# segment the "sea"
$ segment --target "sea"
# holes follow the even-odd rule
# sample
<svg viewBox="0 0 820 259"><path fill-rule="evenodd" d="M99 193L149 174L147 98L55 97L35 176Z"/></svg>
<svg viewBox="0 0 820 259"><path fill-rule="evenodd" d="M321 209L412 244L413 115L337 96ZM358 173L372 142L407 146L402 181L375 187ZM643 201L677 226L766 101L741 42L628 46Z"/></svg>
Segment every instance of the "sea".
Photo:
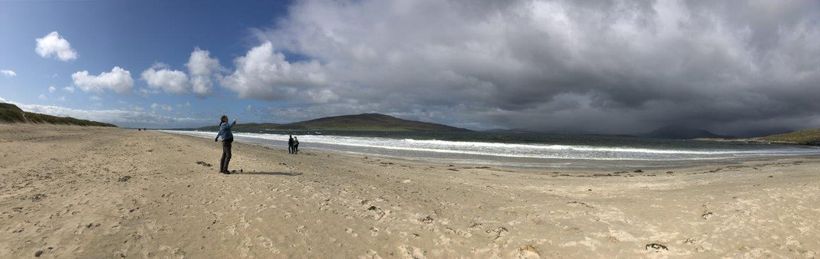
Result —
<svg viewBox="0 0 820 259"><path fill-rule="evenodd" d="M643 168L664 168L695 165L738 163L744 161L780 157L820 156L820 147L810 146L685 140L657 139L628 136L584 135L564 135L529 133L498 133L476 132L433 133L383 132L334 132L330 134L319 132L300 132L297 136L300 143L300 151L319 150L340 152L357 155L456 164L514 167L603 169L609 170ZM234 132L235 142L254 144L279 149L286 153L289 132ZM163 132L206 138L214 138L217 132L180 130L163 130Z"/></svg>

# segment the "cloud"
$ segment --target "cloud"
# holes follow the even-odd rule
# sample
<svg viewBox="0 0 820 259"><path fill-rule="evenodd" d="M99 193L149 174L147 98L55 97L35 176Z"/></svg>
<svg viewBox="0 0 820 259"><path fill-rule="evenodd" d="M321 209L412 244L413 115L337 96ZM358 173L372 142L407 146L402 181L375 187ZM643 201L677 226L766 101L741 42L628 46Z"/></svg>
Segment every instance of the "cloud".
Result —
<svg viewBox="0 0 820 259"><path fill-rule="evenodd" d="M268 100L295 100L330 112L332 107L343 107L335 112L375 111L455 124L477 123L478 127L526 128L549 131L604 133L639 133L670 124L705 128L728 134L752 134L793 128L820 127L815 118L820 107L820 58L820 25L820 1L735 2L713 1L604 1L600 2L529 0L507 1L309 1L297 1L272 28L257 32L261 43L234 61L236 70L221 82L241 97Z"/></svg>
<svg viewBox="0 0 820 259"><path fill-rule="evenodd" d="M64 87L63 90L69 93L73 93L75 92L75 88L70 86L66 86L68 87Z"/></svg>
<svg viewBox="0 0 820 259"><path fill-rule="evenodd" d="M118 93L124 93L130 90L133 85L133 80L129 71L116 66L109 72L103 72L98 75L89 75L88 71L79 71L72 74L74 85L87 92L94 92L99 93L105 90L112 90Z"/></svg>
<svg viewBox="0 0 820 259"><path fill-rule="evenodd" d="M243 98L255 98L267 100L280 100L290 98L311 89L315 86L326 84L326 78L318 61L292 62L287 61L284 54L274 51L272 42L265 42L260 45L249 50L246 55L238 58L234 61L236 69L233 73L222 80L222 84L227 88L236 92Z"/></svg>
<svg viewBox="0 0 820 259"><path fill-rule="evenodd" d="M54 57L62 61L68 61L76 59L78 56L77 52L73 49L71 47L70 43L65 39L61 37L57 31L54 31L41 38L36 38L36 46L35 50L37 54L44 58Z"/></svg>
<svg viewBox="0 0 820 259"><path fill-rule="evenodd" d="M157 94L161 93L161 91L157 89L141 88L140 88L135 92L138 94L143 97L145 97L147 98L148 96Z"/></svg>
<svg viewBox="0 0 820 259"><path fill-rule="evenodd" d="M49 86L48 88L48 92L50 93L54 93L57 89L53 86Z"/></svg>
<svg viewBox="0 0 820 259"><path fill-rule="evenodd" d="M41 93L38 97L38 99L42 100L46 100L48 99L46 95L42 94Z"/></svg>
<svg viewBox="0 0 820 259"><path fill-rule="evenodd" d="M173 111L173 107L169 105L165 104L162 104L152 103L152 105L150 106L152 110L163 110L168 112Z"/></svg>
<svg viewBox="0 0 820 259"><path fill-rule="evenodd" d="M211 58L209 51L196 48L191 54L188 63L186 64L189 74L193 92L200 96L204 96L210 94L213 85L212 78L214 78L220 68L219 61L215 58Z"/></svg>
<svg viewBox="0 0 820 259"><path fill-rule="evenodd" d="M15 77L17 75L15 71L11 70L0 70L0 75L7 77Z"/></svg>
<svg viewBox="0 0 820 259"><path fill-rule="evenodd" d="M171 70L166 68L162 65L156 65L144 71L141 75L142 79L146 81L149 87L156 89L161 89L166 92L171 93L180 94L188 92L189 88L188 77L184 72L176 70Z"/></svg>
<svg viewBox="0 0 820 259"><path fill-rule="evenodd" d="M165 92L169 93L180 94L192 92L198 96L203 97L208 95L212 92L213 78L219 78L219 72L220 68L219 61L215 58L211 58L209 51L196 48L191 54L187 64L188 74L182 71L169 69L167 65L161 64L157 64L146 70L141 74L141 78L146 81L149 87L153 89L161 89ZM140 94L145 96L158 92L147 89L140 89Z"/></svg>

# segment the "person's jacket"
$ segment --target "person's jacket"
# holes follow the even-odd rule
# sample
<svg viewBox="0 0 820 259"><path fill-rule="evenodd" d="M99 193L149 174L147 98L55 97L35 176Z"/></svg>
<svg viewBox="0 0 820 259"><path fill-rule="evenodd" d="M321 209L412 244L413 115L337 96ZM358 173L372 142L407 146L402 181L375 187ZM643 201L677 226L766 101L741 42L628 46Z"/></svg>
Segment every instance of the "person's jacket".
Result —
<svg viewBox="0 0 820 259"><path fill-rule="evenodd" d="M236 120L229 124L227 123L221 123L217 137L217 139L220 139L224 141L231 141L233 140L233 136L231 130L232 127L236 124Z"/></svg>

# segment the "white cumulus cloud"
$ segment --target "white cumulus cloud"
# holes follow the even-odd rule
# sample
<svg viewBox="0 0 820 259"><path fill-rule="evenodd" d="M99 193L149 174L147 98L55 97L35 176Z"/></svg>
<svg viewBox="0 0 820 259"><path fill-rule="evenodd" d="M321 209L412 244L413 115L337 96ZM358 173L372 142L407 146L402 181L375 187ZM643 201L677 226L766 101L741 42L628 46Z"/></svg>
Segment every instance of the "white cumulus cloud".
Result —
<svg viewBox="0 0 820 259"><path fill-rule="evenodd" d="M130 90L133 85L133 80L129 71L116 66L109 72L103 72L98 75L90 75L88 71L79 71L72 74L74 85L87 92L101 92L105 90L112 90L118 93L124 93Z"/></svg>
<svg viewBox="0 0 820 259"><path fill-rule="evenodd" d="M49 86L48 88L48 92L50 93L54 93L57 89L53 86Z"/></svg>
<svg viewBox="0 0 820 259"><path fill-rule="evenodd" d="M215 58L211 58L209 51L196 48L191 54L188 62L186 65L188 69L193 92L200 96L210 95L213 83L212 79L218 71L220 66L219 61Z"/></svg>
<svg viewBox="0 0 820 259"><path fill-rule="evenodd" d="M326 77L319 62L315 61L291 62L287 60L284 54L274 51L272 42L266 42L248 51L245 56L240 57L235 60L236 71L222 80L223 86L238 93L241 98L253 98L270 100L292 98L296 95L306 94L306 90L319 85L323 85L327 83Z"/></svg>
<svg viewBox="0 0 820 259"><path fill-rule="evenodd" d="M141 74L141 78L146 81L149 87L156 89L161 89L164 91L169 93L180 94L188 92L189 87L188 77L185 73L181 71L168 69L162 65L156 65L146 70Z"/></svg>
<svg viewBox="0 0 820 259"><path fill-rule="evenodd" d="M41 38L36 38L36 50L37 54L44 58L55 57L62 61L67 61L76 59L78 55L76 50L72 49L70 44L65 38L61 37L57 31L54 31Z"/></svg>
<svg viewBox="0 0 820 259"><path fill-rule="evenodd" d="M214 78L219 78L220 65L218 59L211 57L209 51L196 48L191 54L186 66L188 70L188 73L178 70L174 70L163 64L157 64L146 70L141 74L141 78L145 81L151 89L140 89L140 93L145 96L149 94L157 93L158 88L168 93L181 94L191 92L201 97L209 95L212 91L213 81Z"/></svg>
<svg viewBox="0 0 820 259"><path fill-rule="evenodd" d="M0 70L0 74L6 77L15 77L17 75L15 71L11 70Z"/></svg>

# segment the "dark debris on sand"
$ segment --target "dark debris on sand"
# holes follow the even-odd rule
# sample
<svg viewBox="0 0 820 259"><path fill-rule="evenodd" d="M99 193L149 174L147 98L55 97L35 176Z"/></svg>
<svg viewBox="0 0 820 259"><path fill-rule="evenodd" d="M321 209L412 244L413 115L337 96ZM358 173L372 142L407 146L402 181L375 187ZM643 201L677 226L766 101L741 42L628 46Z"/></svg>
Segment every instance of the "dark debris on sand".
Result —
<svg viewBox="0 0 820 259"><path fill-rule="evenodd" d="M584 202L574 201L569 201L571 202L567 202L567 204L575 205L579 205L590 209L594 209L594 207Z"/></svg>
<svg viewBox="0 0 820 259"><path fill-rule="evenodd" d="M209 163L207 163L203 161L197 161L196 164L201 165L207 167L211 167L213 166Z"/></svg>
<svg viewBox="0 0 820 259"><path fill-rule="evenodd" d="M36 202L40 201L48 196L45 194L41 194L39 193L34 195L30 198L32 202Z"/></svg>
<svg viewBox="0 0 820 259"><path fill-rule="evenodd" d="M707 220L713 216L714 215L713 212L709 211L704 211L706 212L702 213L701 217L706 220Z"/></svg>
<svg viewBox="0 0 820 259"><path fill-rule="evenodd" d="M419 221L426 224L430 224L433 223L434 219L430 216L429 215L423 218L419 219Z"/></svg>
<svg viewBox="0 0 820 259"><path fill-rule="evenodd" d="M653 249L657 251L662 250L668 250L667 246L657 243L650 243L645 245L645 249L648 250Z"/></svg>

